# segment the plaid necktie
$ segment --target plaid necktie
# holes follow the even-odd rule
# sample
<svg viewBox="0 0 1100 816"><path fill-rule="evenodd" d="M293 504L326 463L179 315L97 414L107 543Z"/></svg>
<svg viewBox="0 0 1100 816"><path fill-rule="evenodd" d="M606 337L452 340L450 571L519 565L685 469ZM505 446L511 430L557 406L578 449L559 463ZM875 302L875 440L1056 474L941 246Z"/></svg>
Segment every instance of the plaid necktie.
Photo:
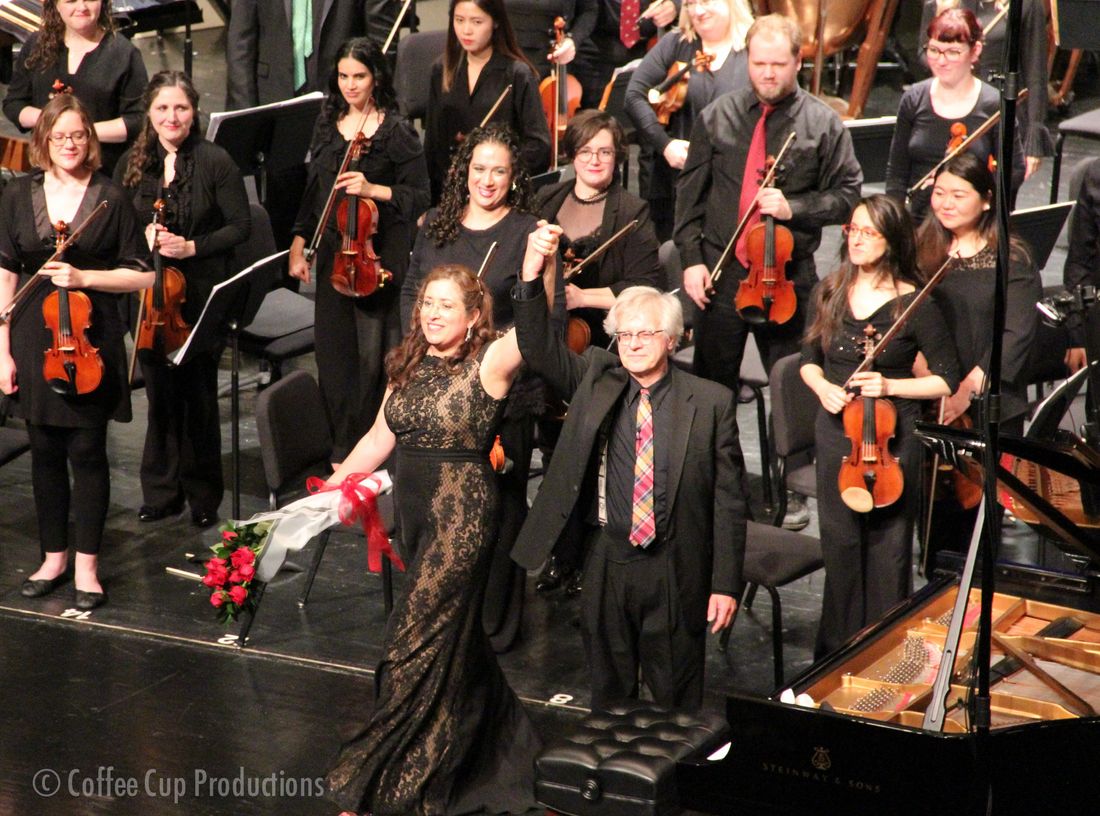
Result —
<svg viewBox="0 0 1100 816"><path fill-rule="evenodd" d="M655 542L656 528L654 506L654 469L653 418L649 392L648 388L641 388L636 418L636 456L634 472L633 506L630 544L644 548Z"/></svg>
<svg viewBox="0 0 1100 816"><path fill-rule="evenodd" d="M640 5L640 0L622 0L620 6L620 40L626 48L631 49L638 43L641 38L639 29Z"/></svg>
<svg viewBox="0 0 1100 816"><path fill-rule="evenodd" d="M766 118L775 108L762 103L760 117L755 127L748 151L742 183L738 216L738 223L753 202L760 185L767 159L766 136ZM758 209L750 219L739 237L735 250L735 255L743 267L747 268L749 264L747 249L747 235L751 228L761 220Z"/></svg>

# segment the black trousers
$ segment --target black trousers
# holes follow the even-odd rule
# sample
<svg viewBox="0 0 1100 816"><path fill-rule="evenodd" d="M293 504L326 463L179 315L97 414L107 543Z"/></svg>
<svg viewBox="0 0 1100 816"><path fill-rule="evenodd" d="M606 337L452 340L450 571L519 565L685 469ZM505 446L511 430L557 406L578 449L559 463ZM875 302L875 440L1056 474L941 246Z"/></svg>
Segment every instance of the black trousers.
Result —
<svg viewBox="0 0 1100 816"><path fill-rule="evenodd" d="M159 508L167 507L186 498L194 513L217 513L224 491L221 457L221 431L217 392L219 354L201 353L180 367L172 367L158 361L141 359L148 403L148 423L141 466L141 481L144 504Z"/></svg>
<svg viewBox="0 0 1100 816"><path fill-rule="evenodd" d="M597 538L587 565L582 594L582 630L591 679L593 709L602 708L617 700L638 697L643 682L657 704L696 711L702 706L706 635L706 627L690 628L686 625L668 544L659 544L660 549L646 557L624 563L611 562L607 556L614 543L602 531Z"/></svg>
<svg viewBox="0 0 1100 816"><path fill-rule="evenodd" d="M892 505L863 514L851 510L841 499L838 483L839 464L851 451L851 444L844 435L841 417L820 409L815 424L817 492L820 538L826 570L821 619L815 649L815 659L835 650L866 625L882 618L889 609L912 592L913 521L919 505L920 443L911 432L911 420L899 415L897 444L892 448L902 467L905 488L900 499Z"/></svg>
<svg viewBox="0 0 1100 816"><path fill-rule="evenodd" d="M106 448L107 424L89 428L73 428L28 423L27 428L31 444L32 466L32 483L42 553L66 552L69 545L69 516L73 517L72 543L79 554L97 555L99 551L109 502L110 486L109 467Z"/></svg>
<svg viewBox="0 0 1100 816"><path fill-rule="evenodd" d="M317 282L315 316L315 348L319 382L334 440L334 460L341 461L372 425L382 402L386 385L384 358L388 350L400 342L400 320L397 307L396 289L392 285L366 298L353 298L338 293L330 283L331 262L320 259L316 268L324 269Z"/></svg>
<svg viewBox="0 0 1100 816"><path fill-rule="evenodd" d="M694 326L695 349L694 370L697 375L724 385L737 393L739 389L739 373L749 332L754 334L766 371L770 373L772 366L780 358L799 351L804 328L806 308L810 294L810 287L796 284L797 308L795 314L785 324L750 324L743 320L733 306L741 274L740 268L735 260L731 260L730 267L723 272L716 286L716 292L706 310L696 310Z"/></svg>

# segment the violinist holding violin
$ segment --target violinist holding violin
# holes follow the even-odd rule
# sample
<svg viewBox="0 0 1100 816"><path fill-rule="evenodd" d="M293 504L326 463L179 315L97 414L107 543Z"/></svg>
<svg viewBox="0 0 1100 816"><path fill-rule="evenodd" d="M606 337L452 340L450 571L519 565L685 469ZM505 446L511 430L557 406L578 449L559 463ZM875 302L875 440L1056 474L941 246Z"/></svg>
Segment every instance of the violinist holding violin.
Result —
<svg viewBox="0 0 1100 816"><path fill-rule="evenodd" d="M180 513L186 498L194 525L205 528L215 524L224 490L221 466L221 430L217 394L220 351L200 352L180 366L168 366L166 355L178 348L197 320L213 287L234 273L234 248L248 240L252 224L242 176L229 154L202 136L198 118L199 94L186 73L164 70L153 76L142 98L146 118L134 147L123 158L115 170L116 180L126 187L143 224L149 249L160 256L160 281L165 314L156 317L155 287L146 296L136 343L148 400L148 422L141 466L142 504L137 515L148 523ZM171 280L175 274L182 285L176 297Z"/></svg>
<svg viewBox="0 0 1100 816"><path fill-rule="evenodd" d="M816 465L820 534L826 570L822 615L814 657L826 655L911 592L913 521L919 499L919 444L911 430L920 413L919 401L948 395L957 387L959 378L953 342L939 310L931 300L921 303L877 358L870 370L851 376L864 357L864 336L880 337L888 331L924 284L918 270L912 221L900 203L884 194L861 199L850 217L838 267L816 287L812 303L812 320L802 348L801 376L822 403L815 425ZM889 430L880 427L877 441L897 457L896 473L877 476L900 478L903 486L901 497L888 506L857 513L843 498L838 482L838 463L853 452L853 442L845 434L847 411L869 409L868 403L888 400L897 411L892 440L885 438ZM929 373L915 377L911 371L918 351L927 359Z"/></svg>
<svg viewBox="0 0 1100 816"><path fill-rule="evenodd" d="M625 108L639 135L641 146L639 182L641 196L649 202L660 241L670 239L673 229L676 181L687 157L691 129L699 113L714 100L726 92L749 86L746 67L745 36L753 21L753 12L747 0L684 0L679 13L679 25L660 39L655 47L647 53L632 76L626 92ZM666 91L656 93L670 83Z"/></svg>
<svg viewBox="0 0 1100 816"><path fill-rule="evenodd" d="M385 390L383 360L386 352L400 342L399 295L415 233L416 221L429 205L429 183L424 151L415 130L398 112L389 66L378 45L364 38L351 39L341 47L330 80L329 93L314 130L306 193L300 207L290 250L290 275L307 282L316 274L315 341L319 382L334 440L334 458L339 461L349 452L377 413ZM346 199L345 217L357 199L372 201L377 212L374 237L358 215L368 208L356 208L356 244L378 256L381 267L393 277L367 296L352 297L334 288L334 265L343 240L337 224L341 209L334 205L311 263L305 252L333 192L336 205ZM343 173L338 173L353 141L361 133L366 141Z"/></svg>
<svg viewBox="0 0 1100 816"><path fill-rule="evenodd" d="M587 40L593 30L598 12L598 0L504 0L504 6L513 28L519 46L540 77L545 79L554 65L569 65L576 57L578 44ZM547 48L547 39L557 17L563 18L566 24L566 32L562 40L551 48Z"/></svg>
<svg viewBox="0 0 1100 816"><path fill-rule="evenodd" d="M32 481L43 562L22 584L23 597L44 597L68 579L68 544L75 545L75 606L92 610L107 600L98 575L98 556L109 502L110 478L106 444L108 421L130 421L131 413L119 295L151 286L153 274L145 271L148 251L130 201L123 190L98 172L101 150L90 114L75 96L62 93L45 105L32 133L30 157L38 171L9 182L0 201L0 302L8 313L20 275L36 277L0 328L0 391L12 395L15 413L26 420L31 444ZM63 346L97 349L103 368L99 385L78 396L44 376L44 349L56 352ZM56 252L59 221L81 230L59 259L46 263ZM68 337L47 328L68 325ZM86 319L80 319L80 302L89 303ZM81 359L75 370L77 380L87 359ZM61 288L70 307L62 310Z"/></svg>

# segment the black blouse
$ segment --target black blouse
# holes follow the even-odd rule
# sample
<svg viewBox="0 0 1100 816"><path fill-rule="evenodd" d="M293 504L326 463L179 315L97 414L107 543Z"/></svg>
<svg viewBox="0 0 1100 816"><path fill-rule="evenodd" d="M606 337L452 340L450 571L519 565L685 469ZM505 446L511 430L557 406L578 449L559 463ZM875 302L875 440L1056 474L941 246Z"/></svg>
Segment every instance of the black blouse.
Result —
<svg viewBox="0 0 1100 816"><path fill-rule="evenodd" d="M86 337L98 349L104 364L103 380L94 392L74 398L63 397L49 388L42 374L43 350L52 345L52 334L45 326L42 315L43 300L57 288L43 281L11 316L11 352L16 364L19 388L13 397L16 413L31 423L71 427L98 427L111 419L128 422L131 418L124 337L125 330L119 306L124 295L86 289L92 305L91 326ZM76 269L148 269L148 252L145 239L127 192L102 175L96 173L71 224L75 230L103 200L109 205L63 255ZM23 283L54 253L55 235L47 209L41 171L12 180L0 199L0 267L21 275Z"/></svg>
<svg viewBox="0 0 1100 816"><path fill-rule="evenodd" d="M368 147L350 166L350 170L362 172L369 182L390 187L392 194L391 201L378 201L379 225L372 244L382 260L383 267L394 275L395 288L401 286L407 267L417 220L429 205L429 186L424 151L418 136L406 120L397 113L388 112L371 139ZM311 240L349 143L326 117L317 120L311 145L308 181L292 234ZM327 234L332 241L337 235L335 206L327 228Z"/></svg>
<svg viewBox="0 0 1100 816"><path fill-rule="evenodd" d="M953 393L958 388L960 373L952 339L940 310L933 299L928 299L917 308L899 332L884 349L874 364L874 370L891 379L910 379L917 352L922 352L927 360L930 372L943 378ZM868 317L859 320L847 308L841 326L834 332L827 349L820 342L804 343L801 354L801 363L820 365L828 382L842 386L862 361L866 326L871 323L879 336L884 335L895 322L895 305L902 311L918 293L912 292L885 302ZM919 400L892 398L898 410L915 416L919 410ZM811 303L817 303L816 294Z"/></svg>
<svg viewBox="0 0 1100 816"><path fill-rule="evenodd" d="M97 47L85 55L75 74L68 71L68 50L63 44L53 67L32 71L25 66L26 59L32 52L39 35L35 32L23 45L13 68L12 80L3 103L4 114L25 133L26 129L19 125L19 112L26 107L45 107L53 92L52 84L58 79L72 87L73 92L88 109L94 123L121 117L125 123L128 142L135 138L143 123L145 115L141 102L148 78L141 54L129 40L118 34L106 34ZM102 144L103 170L109 175L126 148L126 144Z"/></svg>
<svg viewBox="0 0 1100 816"><path fill-rule="evenodd" d="M447 93L442 92L443 67L439 60L432 67L429 100L425 125L425 151L428 158L433 203L439 200L458 134L466 134L479 125L508 85L512 90L497 109L490 121L508 124L519 138L521 158L528 172L533 175L546 171L550 162L550 138L546 118L541 106L536 75L527 65L495 52L482 70L473 91L469 89L466 56L462 56L453 85Z"/></svg>

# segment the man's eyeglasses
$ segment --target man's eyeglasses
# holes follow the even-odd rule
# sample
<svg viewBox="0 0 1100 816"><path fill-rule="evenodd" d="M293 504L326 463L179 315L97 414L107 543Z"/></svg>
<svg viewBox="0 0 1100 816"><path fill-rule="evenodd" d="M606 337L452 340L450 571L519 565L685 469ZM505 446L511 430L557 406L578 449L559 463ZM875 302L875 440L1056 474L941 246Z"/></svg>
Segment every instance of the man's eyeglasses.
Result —
<svg viewBox="0 0 1100 816"><path fill-rule="evenodd" d="M615 332L614 336L617 343L631 344L635 337L643 344L648 344L652 342L656 336L665 330L661 329L657 330L625 331Z"/></svg>
<svg viewBox="0 0 1100 816"><path fill-rule="evenodd" d="M844 235L849 238L857 237L861 237L866 240L878 239L883 237L881 233L869 227L860 227L854 224L843 224L841 228Z"/></svg>

